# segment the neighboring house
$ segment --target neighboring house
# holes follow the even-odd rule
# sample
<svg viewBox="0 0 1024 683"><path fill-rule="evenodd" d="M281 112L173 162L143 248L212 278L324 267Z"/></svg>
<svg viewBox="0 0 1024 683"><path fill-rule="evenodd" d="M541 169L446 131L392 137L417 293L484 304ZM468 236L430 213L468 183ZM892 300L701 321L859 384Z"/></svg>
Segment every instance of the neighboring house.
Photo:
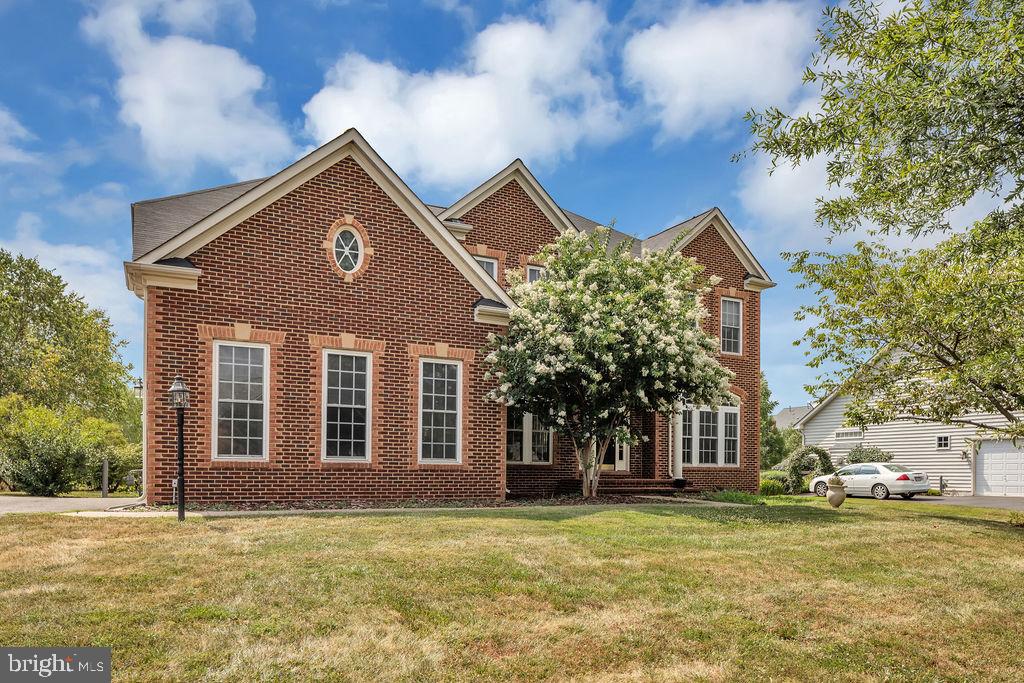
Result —
<svg viewBox="0 0 1024 683"><path fill-rule="evenodd" d="M858 444L875 446L894 454L894 462L929 473L932 488L944 486L947 493L962 495L1024 496L1024 449L1006 440L987 438L976 427L907 421L896 421L870 426L863 430L846 426L844 414L851 398L835 391L817 404L793 425L803 433L805 444L820 446L828 450L836 464L843 464L850 450ZM970 415L982 419L987 424L994 424L1000 419L993 415Z"/></svg>
<svg viewBox="0 0 1024 683"><path fill-rule="evenodd" d="M777 428L781 430L793 427L794 424L811 410L811 406L805 405L784 408L773 416Z"/></svg>
<svg viewBox="0 0 1024 683"><path fill-rule="evenodd" d="M599 223L560 208L519 159L449 207L425 205L353 129L271 177L133 204L133 260L125 264L127 285L145 301L145 480L149 503L170 503L174 494L176 422L165 391L179 373L192 391L185 436L188 497L195 502L374 499L486 499L578 489L579 474L571 444L533 418L487 401L482 350L489 332L501 332L514 305L504 289L506 269L524 269L530 280L544 275L534 256L563 231L592 231ZM757 489L759 464L760 291L774 285L719 209L712 209L634 245L634 253L675 245L723 280L708 297L707 331L723 338L722 363L735 371L736 409L688 410L671 420L655 415L634 415L633 427L649 439L635 447L612 445L603 456L603 491L662 490L682 480L693 486ZM633 239L613 231L613 241Z"/></svg>

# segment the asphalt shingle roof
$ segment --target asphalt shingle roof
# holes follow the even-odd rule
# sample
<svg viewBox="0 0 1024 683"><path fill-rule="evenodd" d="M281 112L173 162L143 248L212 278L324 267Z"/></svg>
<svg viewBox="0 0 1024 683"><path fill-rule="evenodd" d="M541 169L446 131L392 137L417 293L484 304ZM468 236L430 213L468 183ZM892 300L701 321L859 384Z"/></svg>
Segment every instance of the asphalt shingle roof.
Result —
<svg viewBox="0 0 1024 683"><path fill-rule="evenodd" d="M264 178L252 180L176 195L137 202L132 205L133 247L133 259L140 257L169 240L262 182Z"/></svg>

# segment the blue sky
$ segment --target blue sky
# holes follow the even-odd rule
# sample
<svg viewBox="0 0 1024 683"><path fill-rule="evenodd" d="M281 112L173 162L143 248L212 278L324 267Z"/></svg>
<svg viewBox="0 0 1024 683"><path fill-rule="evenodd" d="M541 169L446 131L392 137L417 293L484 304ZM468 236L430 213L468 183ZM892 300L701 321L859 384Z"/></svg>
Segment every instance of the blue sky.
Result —
<svg viewBox="0 0 1024 683"><path fill-rule="evenodd" d="M822 4L813 0L742 2L513 2L292 0L284 4L244 0L100 0L80 3L0 0L0 247L34 256L63 275L88 301L108 311L119 333L130 342L125 357L137 366L141 358L141 304L123 285L121 262L130 256L130 202L268 174L354 125L427 202L449 203L516 157L523 158L560 205L641 237L716 205L722 208L779 285L763 295L762 360L775 396L786 406L807 401L802 385L814 378L793 342L803 330L791 314L808 295L797 290L779 251L826 246L824 235L813 223L814 197L825 191L821 163L768 175L761 157L733 164L729 157L751 143L742 113L774 104L793 110L814 107L814 95L800 83Z"/></svg>

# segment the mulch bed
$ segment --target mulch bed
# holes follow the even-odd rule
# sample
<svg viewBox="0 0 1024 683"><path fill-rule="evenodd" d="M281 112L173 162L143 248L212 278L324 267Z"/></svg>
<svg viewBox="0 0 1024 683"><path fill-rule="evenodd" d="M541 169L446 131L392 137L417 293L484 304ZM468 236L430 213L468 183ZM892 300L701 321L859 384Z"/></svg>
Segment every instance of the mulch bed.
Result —
<svg viewBox="0 0 1024 683"><path fill-rule="evenodd" d="M561 495L552 497L511 499L498 502L487 500L418 500L390 501L368 500L300 501L235 503L225 503L202 505L185 505L188 511L241 511L286 510L375 509L464 508L506 508L544 506L614 505L623 504L649 504L653 502L650 498L627 495L607 495L586 499L579 495ZM132 511L170 511L178 509L172 505L149 506L144 505L127 508Z"/></svg>

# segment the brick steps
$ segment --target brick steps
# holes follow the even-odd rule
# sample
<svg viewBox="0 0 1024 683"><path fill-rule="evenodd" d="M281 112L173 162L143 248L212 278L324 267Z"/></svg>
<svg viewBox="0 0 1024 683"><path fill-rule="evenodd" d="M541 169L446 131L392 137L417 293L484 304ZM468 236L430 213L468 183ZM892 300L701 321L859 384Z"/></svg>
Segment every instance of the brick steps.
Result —
<svg viewBox="0 0 1024 683"><path fill-rule="evenodd" d="M621 495L634 495L638 494L659 495L671 495L686 490L683 486L683 482L668 478L655 478L649 479L628 477L602 476L599 483L598 490L600 494Z"/></svg>

